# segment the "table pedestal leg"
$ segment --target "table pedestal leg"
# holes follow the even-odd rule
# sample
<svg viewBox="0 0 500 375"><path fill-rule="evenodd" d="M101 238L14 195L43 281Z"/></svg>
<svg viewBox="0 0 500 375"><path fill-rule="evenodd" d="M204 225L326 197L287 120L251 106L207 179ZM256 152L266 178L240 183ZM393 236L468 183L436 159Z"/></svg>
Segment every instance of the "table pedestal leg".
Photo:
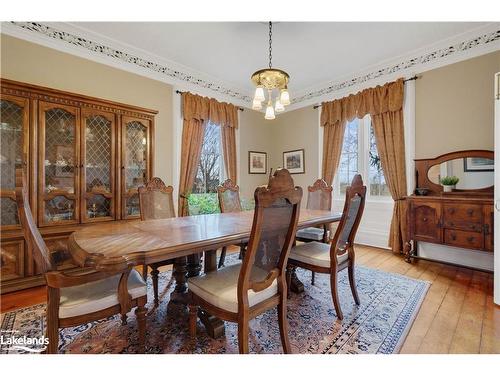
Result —
<svg viewBox="0 0 500 375"><path fill-rule="evenodd" d="M201 263L202 255L200 254L194 254L187 257L187 276L188 278L197 276L200 274L201 270Z"/></svg>
<svg viewBox="0 0 500 375"><path fill-rule="evenodd" d="M301 282L296 273L296 267L293 267L291 273L291 283L290 288L292 292L297 293L302 293L304 290L304 284Z"/></svg>
<svg viewBox="0 0 500 375"><path fill-rule="evenodd" d="M173 268L173 274L176 283L175 288L170 297L170 302L177 303L187 304L187 268L187 257L180 257L175 260Z"/></svg>
<svg viewBox="0 0 500 375"><path fill-rule="evenodd" d="M213 338L219 338L225 334L225 329L224 322L220 319L216 317L211 315L207 312L199 308L198 316L205 327L208 335ZM205 251L205 264L204 268L205 272L217 271L217 263L216 250Z"/></svg>

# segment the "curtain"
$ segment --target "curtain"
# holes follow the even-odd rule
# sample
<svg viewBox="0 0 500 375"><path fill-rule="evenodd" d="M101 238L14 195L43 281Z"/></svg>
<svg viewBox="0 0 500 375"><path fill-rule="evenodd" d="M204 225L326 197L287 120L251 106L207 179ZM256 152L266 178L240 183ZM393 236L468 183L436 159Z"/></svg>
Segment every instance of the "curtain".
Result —
<svg viewBox="0 0 500 375"><path fill-rule="evenodd" d="M231 179L235 185L237 182L237 168L236 145L236 131L234 127L224 127L224 125L221 129L222 142L222 146L224 161L227 178Z"/></svg>
<svg viewBox="0 0 500 375"><path fill-rule="evenodd" d="M374 130L375 138L386 182L394 202L393 214L391 225L389 241L389 245L394 253L402 253L407 235L406 206L404 198L407 193L404 141L403 110L395 112L387 112L372 116L372 125Z"/></svg>
<svg viewBox="0 0 500 375"><path fill-rule="evenodd" d="M347 97L322 104L321 123L324 129L323 163L322 172L326 181L332 183L337 168L340 160L341 151L346 123L356 118L361 118L370 113L376 142L385 178L392 197L395 202L389 238L389 245L395 253L401 253L406 239L406 208L404 200L406 193L406 180L403 113L404 81L401 77L397 81L373 88L367 89Z"/></svg>
<svg viewBox="0 0 500 375"><path fill-rule="evenodd" d="M186 216L189 214L187 197L190 193L194 183L200 159L206 123L202 120L193 119L189 120L184 119L183 126L181 152L180 180L179 185L179 193L178 212L179 216Z"/></svg>
<svg viewBox="0 0 500 375"><path fill-rule="evenodd" d="M187 92L182 94L183 124L179 189L179 201L178 205L179 216L184 216L188 215L188 203L186 198L191 192L194 182L200 159L206 125L208 121L221 126L223 156L228 177L236 180L236 153L235 130L238 126L238 108L232 104L218 102L217 100L196 95Z"/></svg>
<svg viewBox="0 0 500 375"><path fill-rule="evenodd" d="M332 126L324 126L323 148L322 171L322 177L329 185L333 184L335 173L338 168L340 161L345 130L346 126L346 121Z"/></svg>

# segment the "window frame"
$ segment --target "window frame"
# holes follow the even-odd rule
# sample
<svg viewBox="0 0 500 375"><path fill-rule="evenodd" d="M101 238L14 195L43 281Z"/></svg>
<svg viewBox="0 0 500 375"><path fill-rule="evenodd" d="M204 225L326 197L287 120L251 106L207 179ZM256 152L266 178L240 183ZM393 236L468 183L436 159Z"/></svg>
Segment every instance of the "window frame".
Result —
<svg viewBox="0 0 500 375"><path fill-rule="evenodd" d="M357 133L358 139L358 171L363 177L365 184L370 178L370 165L369 161L370 141L370 136L371 120L370 115L367 115L361 119L355 119L352 121L358 121ZM379 202L384 203L393 201L391 195L371 195L370 186L367 184L366 201ZM340 193L340 185L339 174L336 172L333 185L334 197L345 197L345 193Z"/></svg>

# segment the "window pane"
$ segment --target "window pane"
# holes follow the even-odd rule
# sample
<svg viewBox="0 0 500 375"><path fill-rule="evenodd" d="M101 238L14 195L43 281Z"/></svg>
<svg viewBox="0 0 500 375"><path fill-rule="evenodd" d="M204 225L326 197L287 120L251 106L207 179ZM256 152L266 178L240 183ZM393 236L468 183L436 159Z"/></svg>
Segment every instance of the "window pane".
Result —
<svg viewBox="0 0 500 375"><path fill-rule="evenodd" d="M348 123L346 127L343 146L339 168L337 177L339 182L340 192L341 194L345 193L346 187L350 185L354 175L358 173L358 121L357 119Z"/></svg>
<svg viewBox="0 0 500 375"><path fill-rule="evenodd" d="M221 172L223 168L223 159L221 145L221 137L220 126L209 122L206 127L200 160L191 195L189 198L189 207L190 215L203 214L218 212L217 187L221 182Z"/></svg>
<svg viewBox="0 0 500 375"><path fill-rule="evenodd" d="M384 176L381 165L380 159L377 148L374 133L373 128L370 124L370 133L369 166L369 181L370 185L369 187L371 196L390 196L390 193L386 184Z"/></svg>

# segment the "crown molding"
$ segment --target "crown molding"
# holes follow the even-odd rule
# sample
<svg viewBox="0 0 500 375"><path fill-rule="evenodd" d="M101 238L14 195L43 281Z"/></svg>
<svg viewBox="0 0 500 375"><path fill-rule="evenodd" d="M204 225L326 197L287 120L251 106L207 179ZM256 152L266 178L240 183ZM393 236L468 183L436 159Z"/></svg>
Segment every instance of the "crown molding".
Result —
<svg viewBox="0 0 500 375"><path fill-rule="evenodd" d="M243 107L251 108L251 94L245 89L238 89L233 85L145 51L68 23L4 22L0 25L2 33L91 60L174 85L177 89L190 91L201 95L213 97L221 101L227 101ZM287 111L338 98L363 89L388 82L400 77L409 77L433 69L491 52L500 50L500 23L492 23L455 36L370 67L353 75L346 76L329 83L324 83L292 94L292 102Z"/></svg>

